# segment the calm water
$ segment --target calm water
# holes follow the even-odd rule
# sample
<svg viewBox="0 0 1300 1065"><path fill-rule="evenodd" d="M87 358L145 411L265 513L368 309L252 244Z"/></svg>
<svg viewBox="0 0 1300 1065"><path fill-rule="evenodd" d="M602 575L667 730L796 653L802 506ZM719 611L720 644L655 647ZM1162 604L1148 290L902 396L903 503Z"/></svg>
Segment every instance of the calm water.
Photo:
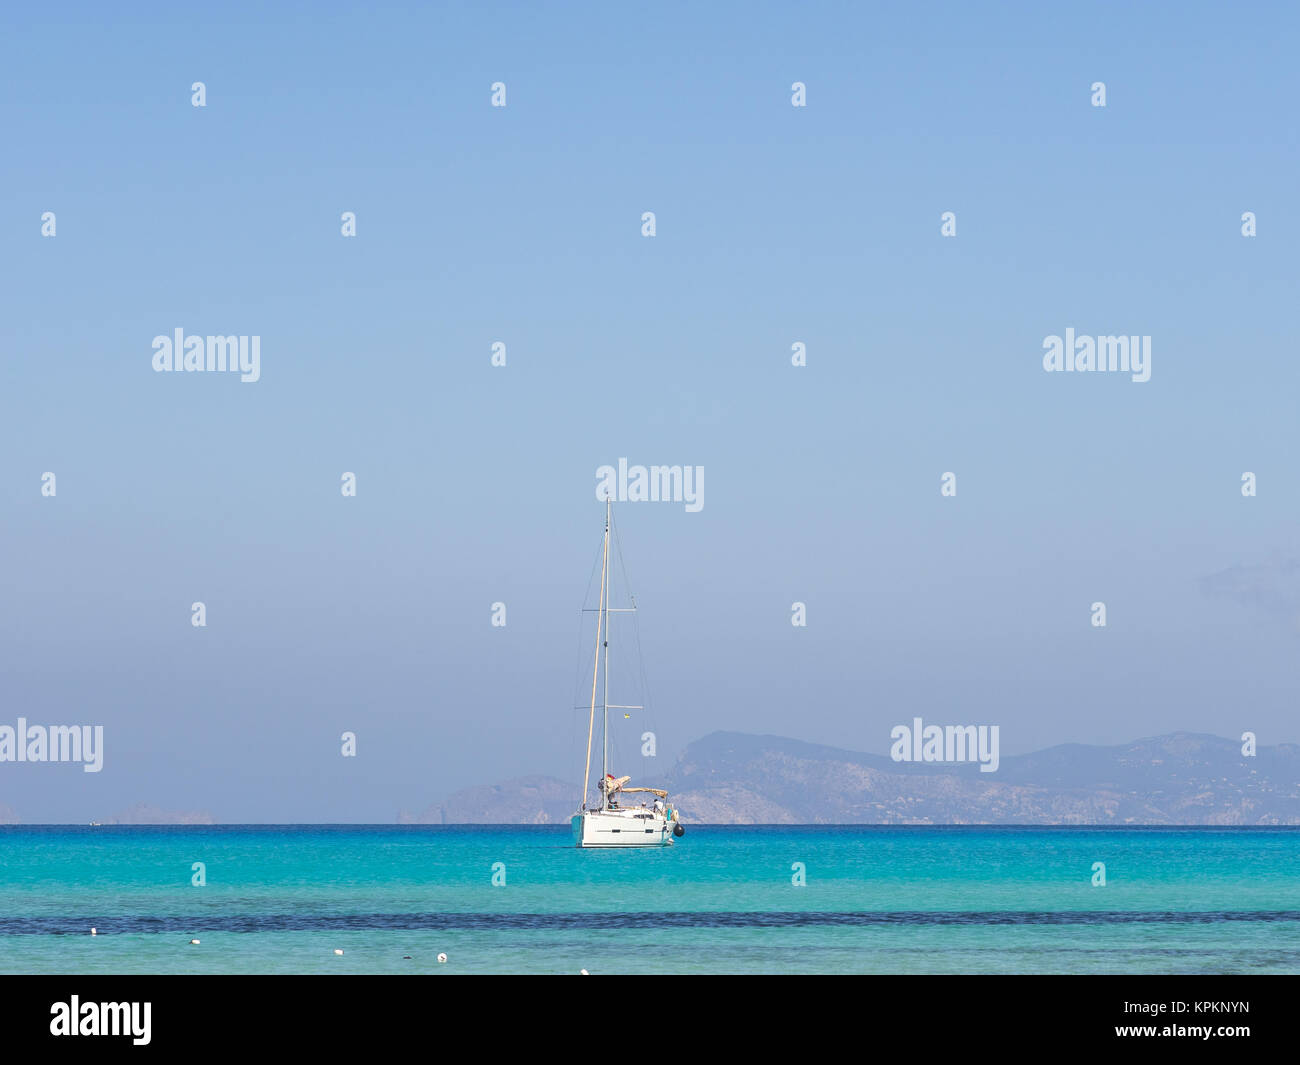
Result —
<svg viewBox="0 0 1300 1065"><path fill-rule="evenodd" d="M0 971L8 973L285 973L698 972L1300 972L1300 829L1146 829L903 827L693 827L675 848L625 852L576 850L565 827L286 826L106 827L0 827ZM1105 862L1106 886L1092 886L1094 862ZM205 863L206 886L191 885L195 861ZM804 863L806 886L793 886L793 863ZM493 886L494 864L503 862L505 886Z"/></svg>

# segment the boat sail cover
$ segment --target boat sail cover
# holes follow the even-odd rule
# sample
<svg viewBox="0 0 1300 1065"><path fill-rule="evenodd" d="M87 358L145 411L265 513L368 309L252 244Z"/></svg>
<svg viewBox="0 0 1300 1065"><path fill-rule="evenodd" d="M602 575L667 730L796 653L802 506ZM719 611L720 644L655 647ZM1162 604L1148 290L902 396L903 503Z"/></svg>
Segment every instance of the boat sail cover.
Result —
<svg viewBox="0 0 1300 1065"><path fill-rule="evenodd" d="M620 792L629 793L651 793L665 799L668 794L666 790L644 787L625 787L630 780L630 776L624 776L616 778L610 773L600 781L600 786L608 798Z"/></svg>

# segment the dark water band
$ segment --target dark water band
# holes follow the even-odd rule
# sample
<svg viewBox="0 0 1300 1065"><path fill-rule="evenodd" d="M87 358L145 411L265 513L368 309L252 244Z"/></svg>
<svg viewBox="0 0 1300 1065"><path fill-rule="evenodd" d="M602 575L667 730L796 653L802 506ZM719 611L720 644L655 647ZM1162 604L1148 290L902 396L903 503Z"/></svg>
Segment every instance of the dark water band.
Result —
<svg viewBox="0 0 1300 1065"><path fill-rule="evenodd" d="M790 928L824 926L1038 926L1130 924L1214 924L1228 922L1300 922L1300 910L1266 910L1258 911L882 911L860 912L741 912L719 911L673 912L482 913L254 914L227 916L154 916L0 917L0 935L87 935L92 926L101 934L208 932L346 931L351 930L566 930L579 931L636 929L749 928Z"/></svg>

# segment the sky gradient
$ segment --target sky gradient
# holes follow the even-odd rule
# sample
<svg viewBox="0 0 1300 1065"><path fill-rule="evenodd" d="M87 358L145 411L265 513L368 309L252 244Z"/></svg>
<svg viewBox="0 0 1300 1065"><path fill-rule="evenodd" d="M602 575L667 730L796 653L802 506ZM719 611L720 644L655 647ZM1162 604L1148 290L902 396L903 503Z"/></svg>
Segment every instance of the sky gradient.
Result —
<svg viewBox="0 0 1300 1065"><path fill-rule="evenodd" d="M74 3L5 9L0 55L0 722L104 725L105 769L0 763L0 799L26 822L95 820L141 801L233 821L392 821L461 787L539 772L580 781L586 718L572 697L590 646L577 616L602 530L596 467L628 461L705 467L704 507L632 502L616 508L639 617L652 709L615 727L657 732L662 770L686 743L718 728L767 733L885 754L892 726L912 720L1000 725L1003 757L1063 742L1114 743L1180 729L1300 743L1296 301L1297 18L1282 6L794 5L313 5L118 12ZM1043 372L1043 338L1066 332L1152 336L1152 378ZM261 336L261 378L152 372L152 338L185 332ZM358 734L357 757L340 757L342 731ZM340 236L341 212L356 212L357 237ZM1241 496L1242 472L1258 475L1258 497ZM342 472L357 473L357 497L340 495ZM792 602L807 603L807 627L790 625ZM1107 107L1090 105L1092 82L1106 82ZM956 212L957 236L940 236L942 212ZM943 472L957 473L957 496L940 497ZM191 626L191 602L206 603L207 627ZM1092 602L1107 603L1107 627L1090 624ZM793 82L807 84L807 107L791 107ZM43 472L57 474L57 497L41 497ZM656 762L624 770L651 784Z"/></svg>

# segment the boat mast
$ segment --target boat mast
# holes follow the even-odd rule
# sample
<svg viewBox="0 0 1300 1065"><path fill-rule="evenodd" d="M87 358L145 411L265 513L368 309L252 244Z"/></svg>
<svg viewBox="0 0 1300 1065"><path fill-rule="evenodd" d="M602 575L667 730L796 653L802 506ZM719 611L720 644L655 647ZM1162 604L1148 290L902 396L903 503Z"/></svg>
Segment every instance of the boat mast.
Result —
<svg viewBox="0 0 1300 1065"><path fill-rule="evenodd" d="M608 558L609 503L607 499L607 512L606 531L604 543L604 557L602 563L602 581L599 601L596 640L593 664L593 675L589 729L584 777L582 808L586 810L588 794L592 742L593 736L597 678L599 663L602 619L605 611L606 579Z"/></svg>
<svg viewBox="0 0 1300 1065"><path fill-rule="evenodd" d="M602 763L602 781L606 781L608 774L608 633L609 596L603 596L605 620L604 649L604 683L602 699L603 720L602 733L603 748ZM602 579L602 590L608 586L609 558L609 547L612 499L612 493L607 498L604 550L604 573ZM602 808L609 803L607 790L602 801Z"/></svg>

